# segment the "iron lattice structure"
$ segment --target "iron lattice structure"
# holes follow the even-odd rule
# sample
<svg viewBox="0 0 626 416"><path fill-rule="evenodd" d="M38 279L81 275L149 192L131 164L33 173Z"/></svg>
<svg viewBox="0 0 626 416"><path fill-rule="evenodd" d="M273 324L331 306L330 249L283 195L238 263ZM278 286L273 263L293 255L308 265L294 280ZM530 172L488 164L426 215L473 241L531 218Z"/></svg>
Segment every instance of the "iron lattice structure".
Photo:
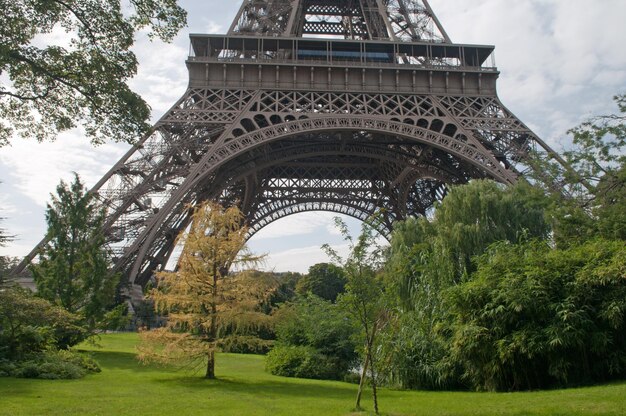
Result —
<svg viewBox="0 0 626 416"><path fill-rule="evenodd" d="M250 236L273 221L295 213L316 210L339 212L363 220L382 209L379 231L388 236L394 221L410 216L423 215L446 194L446 185L464 183L473 178L491 178L508 185L533 170L533 157L554 153L501 103L496 92L497 70L492 60L493 46L453 44L426 0L245 0L226 35L191 34L191 54L187 61L190 85L181 99L158 122L95 186L93 191L107 208L105 230L109 243L116 255L114 267L135 284L144 285L156 270L163 268L174 250L176 237L190 222L190 207L208 198L226 205L238 204L247 217Z"/></svg>

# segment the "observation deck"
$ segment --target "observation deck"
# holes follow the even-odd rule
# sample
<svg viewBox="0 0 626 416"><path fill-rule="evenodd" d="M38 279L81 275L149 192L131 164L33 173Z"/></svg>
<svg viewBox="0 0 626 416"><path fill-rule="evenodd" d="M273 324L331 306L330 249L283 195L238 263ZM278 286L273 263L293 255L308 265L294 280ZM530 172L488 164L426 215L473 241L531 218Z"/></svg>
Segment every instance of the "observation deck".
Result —
<svg viewBox="0 0 626 416"><path fill-rule="evenodd" d="M377 41L312 38L297 38L227 35L192 34L187 64L190 75L190 87L210 87L308 90L312 88L330 91L371 91L482 95L495 93L495 84L498 74L493 55L494 47L485 45L468 45L432 42Z"/></svg>

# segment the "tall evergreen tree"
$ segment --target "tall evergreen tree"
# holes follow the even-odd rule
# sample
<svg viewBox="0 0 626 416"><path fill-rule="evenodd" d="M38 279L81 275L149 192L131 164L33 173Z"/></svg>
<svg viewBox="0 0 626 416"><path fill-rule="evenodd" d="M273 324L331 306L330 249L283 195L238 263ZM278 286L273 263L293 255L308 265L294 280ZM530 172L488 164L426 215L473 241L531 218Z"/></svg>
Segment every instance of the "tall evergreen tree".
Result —
<svg viewBox="0 0 626 416"><path fill-rule="evenodd" d="M56 188L57 196L52 195L52 202L47 206L46 219L48 226L47 236L48 242L39 252L39 262L30 266L36 283L39 296L63 307L68 311L82 316L87 327L93 329L103 324L106 315L113 305L119 276L108 272L109 264L102 227L104 219L104 212L98 205L93 195L88 193L79 176L75 175L74 181L69 185L62 181Z"/></svg>

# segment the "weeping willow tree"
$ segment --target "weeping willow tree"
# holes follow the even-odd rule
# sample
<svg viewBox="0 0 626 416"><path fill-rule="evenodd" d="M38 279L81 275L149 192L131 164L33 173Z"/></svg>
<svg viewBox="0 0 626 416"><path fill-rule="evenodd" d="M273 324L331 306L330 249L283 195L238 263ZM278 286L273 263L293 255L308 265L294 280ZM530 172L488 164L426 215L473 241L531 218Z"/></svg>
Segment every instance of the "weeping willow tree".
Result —
<svg viewBox="0 0 626 416"><path fill-rule="evenodd" d="M455 387L454 364L443 360L447 346L438 333L445 327L447 311L443 294L449 288L467 280L475 268L471 258L482 253L488 246L497 241L508 241L514 244L526 238L547 237L549 228L544 218L544 209L548 202L542 192L523 182L508 188L490 181L473 181L466 185L454 187L442 203L437 206L432 218L411 218L397 225L392 237L390 256L387 269L397 300L396 318L384 344L388 346L390 378L408 388L432 388Z"/></svg>
<svg viewBox="0 0 626 416"><path fill-rule="evenodd" d="M236 206L225 209L216 203L206 202L195 208L189 230L180 234L178 242L184 245L177 271L157 273L158 286L149 295L159 313L166 315L168 321L164 327L142 333L139 359L145 362L156 362L166 364L195 364L207 361L205 378L215 378L215 354L222 330L226 328L240 328L245 325L254 325L254 306L263 296L269 296L268 289L247 279L229 277L228 272L231 267L249 265L259 262L260 258L250 255L245 247L246 231L242 214Z"/></svg>
<svg viewBox="0 0 626 416"><path fill-rule="evenodd" d="M550 229L544 217L544 210L549 202L542 192L523 182L511 187L506 188L492 181L474 181L466 185L453 188L443 202L437 206L433 218L412 218L398 225L393 235L391 247L391 265L399 274L399 293L406 306L431 309L437 306L432 303L442 289L463 281L473 272L472 257L483 253L488 246L497 241L517 242L524 239L546 237Z"/></svg>

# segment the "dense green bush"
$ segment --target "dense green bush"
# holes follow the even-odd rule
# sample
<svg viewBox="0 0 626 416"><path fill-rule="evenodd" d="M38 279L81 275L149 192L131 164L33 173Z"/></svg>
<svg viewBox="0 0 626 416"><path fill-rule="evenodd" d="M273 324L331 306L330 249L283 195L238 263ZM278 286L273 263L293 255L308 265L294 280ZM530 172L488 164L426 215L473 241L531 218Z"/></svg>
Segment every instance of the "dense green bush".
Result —
<svg viewBox="0 0 626 416"><path fill-rule="evenodd" d="M316 379L340 379L344 376L344 372L337 365L336 361L320 353L314 348L310 346L294 346L278 345L266 355L266 370L272 374L289 377L296 377Z"/></svg>
<svg viewBox="0 0 626 416"><path fill-rule="evenodd" d="M385 365L381 372L381 380L385 384L407 389L432 390L456 390L464 387L460 380L460 370L457 364L447 359L449 348L443 329L436 325L429 328L425 323L422 316L415 312L397 314L381 336L381 342L385 355Z"/></svg>
<svg viewBox="0 0 626 416"><path fill-rule="evenodd" d="M315 356L319 363L320 369L332 365L333 371L329 372L323 371L308 364L299 366L300 370L297 377L341 379L356 363L357 359L355 338L356 330L348 316L338 305L311 294L303 297L298 297L294 302L283 305L275 314L277 342L268 360L277 359L277 354L286 354L290 356L283 358L283 362L292 362L291 356L297 353L301 355L306 351L315 351L315 355L311 352L308 356ZM293 350L285 347L306 347ZM311 374L305 373L310 368ZM329 377L321 377L327 373Z"/></svg>
<svg viewBox="0 0 626 416"><path fill-rule="evenodd" d="M76 315L68 312L62 308L53 305L48 301L36 297L29 291L15 287L0 291L0 358L5 358L11 360L21 360L27 355L52 349L64 349L85 339L87 333L79 324L80 318Z"/></svg>
<svg viewBox="0 0 626 416"><path fill-rule="evenodd" d="M231 335L223 338L218 342L218 346L221 352L247 354L267 354L273 346L275 342L274 340L266 340L253 335Z"/></svg>
<svg viewBox="0 0 626 416"><path fill-rule="evenodd" d="M98 364L92 359L84 355L64 350L58 351L48 351L41 353L31 355L22 360L18 361L0 360L0 376L12 376L22 378L57 379L76 379L81 378L91 372L101 372Z"/></svg>
<svg viewBox="0 0 626 416"><path fill-rule="evenodd" d="M546 243L541 241L515 245L500 243L478 259L478 268L473 280L450 290L448 297L452 313L450 346L452 359L460 363L464 371L463 377L470 386L479 390L513 390L558 387L593 383L626 377L626 247L623 241L597 240L563 250L551 249Z"/></svg>
<svg viewBox="0 0 626 416"><path fill-rule="evenodd" d="M550 230L544 216L544 208L550 203L542 192L521 181L515 186L505 187L492 181L478 180L465 185L453 187L443 201L437 206L433 217L410 218L395 225L387 265L388 285L394 318L383 335L383 346L388 364L381 374L387 382L406 388L435 389L454 389L462 387L458 375L458 366L447 358L449 346L445 332L449 311L443 295L447 289L470 279L475 269L472 258L483 253L488 246L498 241L509 241L515 243L530 237L546 237Z"/></svg>

